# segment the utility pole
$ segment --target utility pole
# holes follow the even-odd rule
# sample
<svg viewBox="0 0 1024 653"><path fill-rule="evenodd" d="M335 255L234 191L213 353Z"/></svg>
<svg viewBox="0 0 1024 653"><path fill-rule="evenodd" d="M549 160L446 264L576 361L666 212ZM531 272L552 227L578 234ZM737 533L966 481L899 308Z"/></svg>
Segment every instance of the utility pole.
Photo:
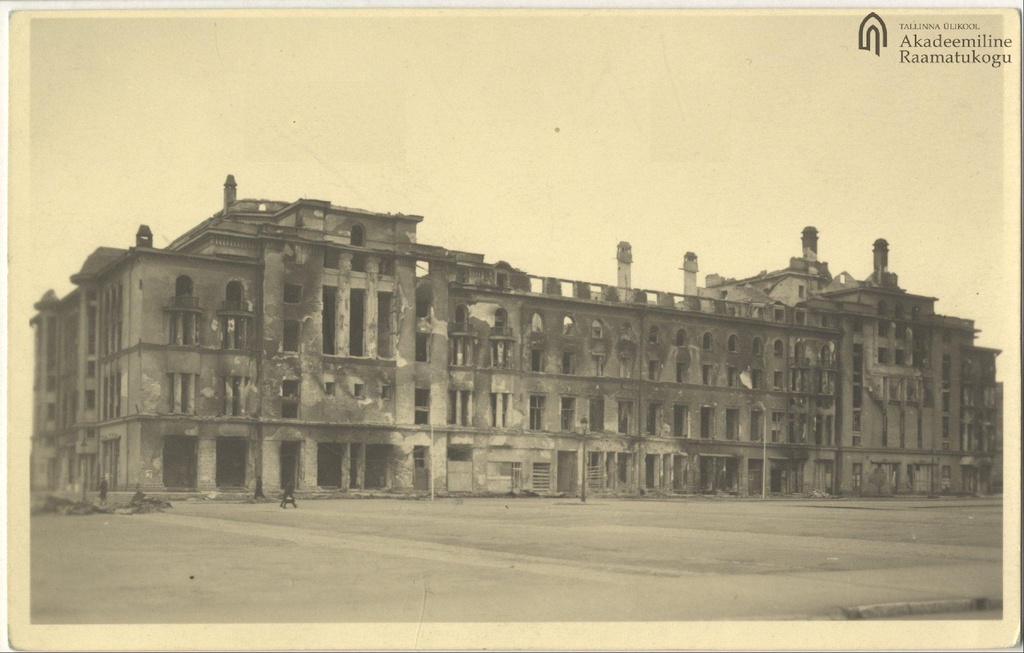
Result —
<svg viewBox="0 0 1024 653"><path fill-rule="evenodd" d="M586 495L589 475L587 453L587 437L588 419L584 415L580 421L582 428L582 435L581 439L582 443L582 452L583 480L581 490L581 502L586 504Z"/></svg>

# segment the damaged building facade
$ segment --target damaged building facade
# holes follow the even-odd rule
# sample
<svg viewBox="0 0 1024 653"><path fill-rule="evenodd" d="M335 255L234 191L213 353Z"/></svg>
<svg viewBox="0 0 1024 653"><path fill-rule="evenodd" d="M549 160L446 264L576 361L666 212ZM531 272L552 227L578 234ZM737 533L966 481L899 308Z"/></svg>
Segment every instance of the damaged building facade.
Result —
<svg viewBox="0 0 1024 653"><path fill-rule="evenodd" d="M709 274L704 288L697 285L697 255L685 253L681 293L632 288L630 245L618 244L616 284L534 276L484 256L416 243L418 216L372 213L308 199L290 203L236 198L236 181L228 176L222 210L160 250L147 226L139 227L134 248L98 248L71 279L77 288L62 299L49 291L36 305L32 481L35 488L94 487L107 474L114 489L203 491L252 489L259 477L269 491L293 482L300 491L388 490L393 491L578 493L583 483L594 493L809 493L877 495L990 492L1001 477L1001 385L995 381L995 350L975 346L973 322L934 314L934 298L908 294L888 268L888 244L874 243L872 275L860 282L846 272L834 277L817 257L817 231L805 228L799 254L783 269L736 281Z"/></svg>

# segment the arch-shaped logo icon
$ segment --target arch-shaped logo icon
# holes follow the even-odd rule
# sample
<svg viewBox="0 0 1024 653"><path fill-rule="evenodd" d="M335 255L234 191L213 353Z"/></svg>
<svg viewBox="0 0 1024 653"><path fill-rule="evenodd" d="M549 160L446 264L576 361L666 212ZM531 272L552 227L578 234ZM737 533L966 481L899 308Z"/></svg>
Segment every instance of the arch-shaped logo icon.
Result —
<svg viewBox="0 0 1024 653"><path fill-rule="evenodd" d="M880 56L880 48L887 47L887 30L884 21L875 13L871 11L863 20L860 25L858 39L859 37L859 49L869 51L873 50L876 56Z"/></svg>

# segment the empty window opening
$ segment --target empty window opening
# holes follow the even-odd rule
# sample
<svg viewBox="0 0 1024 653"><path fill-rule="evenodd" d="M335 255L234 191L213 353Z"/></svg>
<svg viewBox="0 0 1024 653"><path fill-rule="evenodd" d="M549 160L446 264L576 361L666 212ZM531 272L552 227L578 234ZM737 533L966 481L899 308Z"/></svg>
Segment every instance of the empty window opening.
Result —
<svg viewBox="0 0 1024 653"><path fill-rule="evenodd" d="M562 334L566 336L570 336L574 334L574 319L570 316L566 315L563 319L562 324Z"/></svg>
<svg viewBox="0 0 1024 653"><path fill-rule="evenodd" d="M366 461L364 485L365 489L384 489L388 487L389 468L392 455L392 445L367 444L366 449Z"/></svg>
<svg viewBox="0 0 1024 653"><path fill-rule="evenodd" d="M340 488L342 484L342 474L344 455L346 445L342 443L326 442L317 444L317 485L322 488Z"/></svg>
<svg viewBox="0 0 1024 653"><path fill-rule="evenodd" d="M414 424L429 424L430 414L430 388L415 388L415 407Z"/></svg>
<svg viewBox="0 0 1024 653"><path fill-rule="evenodd" d="M738 352L738 340L736 335L730 335L727 342L729 352Z"/></svg>
<svg viewBox="0 0 1024 653"><path fill-rule="evenodd" d="M688 406L684 405L675 405L673 408L673 437L682 438L688 437L688 422L689 418L688 411Z"/></svg>
<svg viewBox="0 0 1024 653"><path fill-rule="evenodd" d="M300 303L302 294L302 286L298 284L284 284L283 301L288 304L296 304Z"/></svg>
<svg viewBox="0 0 1024 653"><path fill-rule="evenodd" d="M284 329L282 345L282 351L294 353L299 351L299 347L301 328L301 323L296 320L286 320L284 323Z"/></svg>
<svg viewBox="0 0 1024 653"><path fill-rule="evenodd" d="M282 418L287 418L294 419L299 417L299 380L282 380L282 395L281 414Z"/></svg>
<svg viewBox="0 0 1024 653"><path fill-rule="evenodd" d="M530 395L529 402L529 428L536 431L543 430L544 424L544 419L545 397L541 395Z"/></svg>
<svg viewBox="0 0 1024 653"><path fill-rule="evenodd" d="M218 488L244 488L246 483L247 453L247 439L238 437L217 437L216 442L216 477L215 481Z"/></svg>
<svg viewBox="0 0 1024 653"><path fill-rule="evenodd" d="M188 275L181 275L176 280L175 289L176 287L175 293L176 297L193 296L193 281Z"/></svg>
<svg viewBox="0 0 1024 653"><path fill-rule="evenodd" d="M340 268L340 252L337 250L329 249L324 251L324 268L336 270Z"/></svg>
<svg viewBox="0 0 1024 653"><path fill-rule="evenodd" d="M603 323L599 320L593 320L591 328L591 339L599 340L603 338Z"/></svg>
<svg viewBox="0 0 1024 653"><path fill-rule="evenodd" d="M544 328L543 318L540 313L534 312L531 318L531 331L535 333L539 333L543 332Z"/></svg>
<svg viewBox="0 0 1024 653"><path fill-rule="evenodd" d="M356 253L352 255L351 262L351 268L352 272L365 273L367 268L367 259L365 254Z"/></svg>
<svg viewBox="0 0 1024 653"><path fill-rule="evenodd" d="M353 247L361 247L365 246L365 230L363 226L359 224L355 224L351 227L350 238L350 242Z"/></svg>
<svg viewBox="0 0 1024 653"><path fill-rule="evenodd" d="M298 441L284 441L280 443L280 462L279 479L281 487L297 487L299 478L299 466L301 445L302 443Z"/></svg>
<svg viewBox="0 0 1024 653"><path fill-rule="evenodd" d="M162 478L163 484L166 489L180 489L191 490L196 487L197 453L196 438L185 436L164 436L162 466L163 467Z"/></svg>
<svg viewBox="0 0 1024 653"><path fill-rule="evenodd" d="M657 344L659 340L659 330L657 326L651 326L648 333L648 342L652 344Z"/></svg>
<svg viewBox="0 0 1024 653"><path fill-rule="evenodd" d="M702 344L703 349L708 351L712 350L713 346L713 338L711 332L707 332L703 335Z"/></svg>
<svg viewBox="0 0 1024 653"><path fill-rule="evenodd" d="M392 323L392 293L388 292L378 292L377 297L377 354L378 358L392 358L394 354L393 350Z"/></svg>
<svg viewBox="0 0 1024 653"><path fill-rule="evenodd" d="M605 431L605 403L603 397L591 397L589 407L589 430L596 433Z"/></svg>
<svg viewBox="0 0 1024 653"><path fill-rule="evenodd" d="M709 406L702 406L700 412L701 421L700 426L700 437L703 439L712 439L714 434L714 408Z"/></svg>
<svg viewBox="0 0 1024 653"><path fill-rule="evenodd" d="M684 329L677 329L675 336L675 346L680 347L686 346L686 333Z"/></svg>
<svg viewBox="0 0 1024 653"><path fill-rule="evenodd" d="M349 356L364 356L365 301L366 297L366 291L362 289L350 289L350 314L349 337Z"/></svg>
<svg viewBox="0 0 1024 653"><path fill-rule="evenodd" d="M329 355L334 355L336 352L336 321L337 299L337 288L333 287L324 286L322 290L322 327L323 353Z"/></svg>

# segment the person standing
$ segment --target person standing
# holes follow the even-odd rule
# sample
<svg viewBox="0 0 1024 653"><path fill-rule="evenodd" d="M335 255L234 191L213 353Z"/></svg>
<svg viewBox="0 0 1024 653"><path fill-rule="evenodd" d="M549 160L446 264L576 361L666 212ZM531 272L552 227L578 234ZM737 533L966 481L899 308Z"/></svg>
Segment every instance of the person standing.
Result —
<svg viewBox="0 0 1024 653"><path fill-rule="evenodd" d="M106 505L107 501L107 495L109 487L109 475L105 474L101 480L99 486L99 495L100 505Z"/></svg>
<svg viewBox="0 0 1024 653"><path fill-rule="evenodd" d="M295 489L294 482L289 482L283 490L280 506L281 508L285 508L289 502L293 507L298 508L294 496L294 491Z"/></svg>

